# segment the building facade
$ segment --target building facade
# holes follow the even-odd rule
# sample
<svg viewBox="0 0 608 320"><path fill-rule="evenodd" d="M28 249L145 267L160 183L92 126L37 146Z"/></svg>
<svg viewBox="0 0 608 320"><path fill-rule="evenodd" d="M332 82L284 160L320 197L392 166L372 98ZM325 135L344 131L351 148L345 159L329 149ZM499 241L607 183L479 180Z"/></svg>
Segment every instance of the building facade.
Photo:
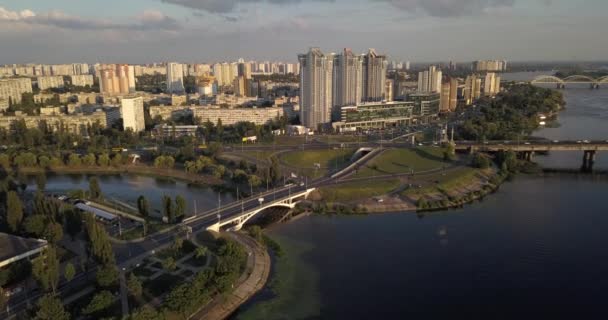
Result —
<svg viewBox="0 0 608 320"><path fill-rule="evenodd" d="M141 132L145 130L144 108L143 99L142 97L132 97L128 98L123 98L121 102L121 113L123 120L123 127L125 130L130 129L134 132Z"/></svg>
<svg viewBox="0 0 608 320"><path fill-rule="evenodd" d="M64 81L63 76L43 76L37 78L37 82L39 90L45 90L53 88L63 88L64 86Z"/></svg>
<svg viewBox="0 0 608 320"><path fill-rule="evenodd" d="M374 128L382 128L407 125L411 124L414 114L414 103L407 101L402 101L398 102L372 103L366 103L355 106L347 106L341 108L340 121L332 123L332 127L339 132L349 132Z"/></svg>
<svg viewBox="0 0 608 320"><path fill-rule="evenodd" d="M441 70L440 70L435 66L430 66L427 71L419 72L418 79L418 91L420 92L427 93L431 92L438 93L441 91L442 85L442 79L443 75Z"/></svg>
<svg viewBox="0 0 608 320"><path fill-rule="evenodd" d="M78 86L82 87L89 86L93 86L94 84L94 79L92 75L74 75L70 77L71 79L71 84L74 86Z"/></svg>
<svg viewBox="0 0 608 320"><path fill-rule="evenodd" d="M333 100L333 56L323 54L319 48L311 48L307 54L300 54L298 57L301 65L300 82L300 108L301 114L300 118L303 125L314 130L316 130L323 126L327 126L331 120L331 112Z"/></svg>
<svg viewBox="0 0 608 320"><path fill-rule="evenodd" d="M0 100L4 100L7 106L9 101L12 101L12 103L21 103L23 93L32 93L32 83L31 79L27 78L14 78L10 79L0 79Z"/></svg>
<svg viewBox="0 0 608 320"><path fill-rule="evenodd" d="M183 65L179 63L167 63L166 80L166 87L167 93L181 93L185 92L183 80L184 72Z"/></svg>
<svg viewBox="0 0 608 320"><path fill-rule="evenodd" d="M333 96L334 100L333 107L339 113L342 106L352 106L360 104L362 100L363 82L363 65L361 57L362 56L354 55L351 49L344 49L342 53L334 57L333 68L334 66L334 91Z"/></svg>
<svg viewBox="0 0 608 320"><path fill-rule="evenodd" d="M386 55L378 55L374 49L369 49L368 53L363 56L363 95L362 100L368 102L378 102L385 99L385 87L386 75L388 64Z"/></svg>

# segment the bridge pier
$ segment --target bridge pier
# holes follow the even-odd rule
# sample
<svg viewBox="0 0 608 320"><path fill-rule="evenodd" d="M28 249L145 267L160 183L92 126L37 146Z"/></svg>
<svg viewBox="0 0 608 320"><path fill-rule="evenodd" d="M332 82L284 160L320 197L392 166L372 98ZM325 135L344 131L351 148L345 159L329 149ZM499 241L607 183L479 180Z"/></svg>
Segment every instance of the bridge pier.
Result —
<svg viewBox="0 0 608 320"><path fill-rule="evenodd" d="M219 233L220 233L221 229L220 231L220 224L218 223L216 223L208 227L207 228L208 231L213 231Z"/></svg>
<svg viewBox="0 0 608 320"><path fill-rule="evenodd" d="M557 89L565 89L565 84L561 83L558 83L557 85Z"/></svg>
<svg viewBox="0 0 608 320"><path fill-rule="evenodd" d="M592 83L590 87L592 89L599 89L600 87L601 86L597 83Z"/></svg>
<svg viewBox="0 0 608 320"><path fill-rule="evenodd" d="M523 152L519 152L518 155L519 159L531 162L533 159L534 151L521 151Z"/></svg>
<svg viewBox="0 0 608 320"><path fill-rule="evenodd" d="M582 172L593 172L593 169L596 157L596 151L594 150L586 150L585 152L584 150L583 163L581 169Z"/></svg>

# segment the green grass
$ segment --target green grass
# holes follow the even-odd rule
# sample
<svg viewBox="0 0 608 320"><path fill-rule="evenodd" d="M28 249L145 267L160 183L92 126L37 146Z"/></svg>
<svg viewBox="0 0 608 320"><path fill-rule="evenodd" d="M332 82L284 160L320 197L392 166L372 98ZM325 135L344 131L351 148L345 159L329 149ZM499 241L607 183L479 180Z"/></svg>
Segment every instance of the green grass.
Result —
<svg viewBox="0 0 608 320"><path fill-rule="evenodd" d="M327 150L307 150L291 152L286 153L281 156L281 160L286 164L297 169L300 174L315 178L325 176L330 171L342 168L350 162L350 159L354 153L355 149L329 149ZM322 167L319 169L315 169L313 165L318 162Z"/></svg>
<svg viewBox="0 0 608 320"><path fill-rule="evenodd" d="M409 173L413 170L414 173L422 172L440 168L448 163L443 161L443 149L432 147L420 147L413 149L392 149L386 151L368 163L355 174L355 177L366 177L396 174Z"/></svg>
<svg viewBox="0 0 608 320"><path fill-rule="evenodd" d="M391 192L399 187L402 183L397 179L392 179L388 180L371 182L369 181L359 181L328 187L324 187L320 189L323 199L328 202L346 202L371 198L376 196L380 196Z"/></svg>
<svg viewBox="0 0 608 320"><path fill-rule="evenodd" d="M444 193L453 191L472 184L486 173L482 170L466 167L465 167L450 171L444 174L438 173L424 178L430 183L434 185L421 188L414 188L408 189L403 192L403 195L417 197L432 193Z"/></svg>
<svg viewBox="0 0 608 320"><path fill-rule="evenodd" d="M255 158L261 160L267 160L277 151L245 151L243 152L238 152L238 154L243 154L251 158Z"/></svg>
<svg viewBox="0 0 608 320"><path fill-rule="evenodd" d="M340 143L352 143L361 142L363 143L368 141L368 140L367 136L362 136L340 135L333 135L331 136L323 136L315 137L314 139L321 142L333 144Z"/></svg>

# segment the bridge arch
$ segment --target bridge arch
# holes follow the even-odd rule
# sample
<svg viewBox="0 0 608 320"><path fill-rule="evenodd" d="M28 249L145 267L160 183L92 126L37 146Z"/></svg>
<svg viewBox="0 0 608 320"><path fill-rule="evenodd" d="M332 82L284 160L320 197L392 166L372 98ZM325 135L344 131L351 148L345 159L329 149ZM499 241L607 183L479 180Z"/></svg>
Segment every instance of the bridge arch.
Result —
<svg viewBox="0 0 608 320"><path fill-rule="evenodd" d="M564 82L582 82L595 83L596 81L597 80L593 78L588 76L582 75L573 75L563 79Z"/></svg>
<svg viewBox="0 0 608 320"><path fill-rule="evenodd" d="M548 75L540 75L542 76L538 76L530 82L533 84L538 83L557 83L564 84L564 80L563 80L560 78L554 76Z"/></svg>
<svg viewBox="0 0 608 320"><path fill-rule="evenodd" d="M597 81L598 84L607 83L608 83L608 76L604 76L604 77L599 78Z"/></svg>

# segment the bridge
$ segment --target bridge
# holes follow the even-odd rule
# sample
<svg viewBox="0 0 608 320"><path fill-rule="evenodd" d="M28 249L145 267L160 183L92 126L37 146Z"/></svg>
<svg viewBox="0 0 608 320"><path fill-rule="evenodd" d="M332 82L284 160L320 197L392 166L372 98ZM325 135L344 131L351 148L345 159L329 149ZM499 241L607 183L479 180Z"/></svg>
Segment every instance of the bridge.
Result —
<svg viewBox="0 0 608 320"><path fill-rule="evenodd" d="M234 225L228 229L231 231L237 231L241 230L245 223L259 213L269 208L276 207L283 207L293 209L298 202L307 198L316 188L310 188L302 191L291 194L291 192L286 196L276 200L271 201L265 204L263 202L267 199L261 198L258 199L259 205L251 207L251 203L246 210L243 202L241 207L241 211L235 215L231 215L230 217L222 219L222 213L225 213L220 208L217 212L218 222L208 226L206 229L210 231L220 232L220 228L230 225Z"/></svg>
<svg viewBox="0 0 608 320"><path fill-rule="evenodd" d="M575 75L569 76L565 78L560 78L555 76L549 75L541 75L532 80L530 84L555 84L559 90L565 88L566 84L589 84L591 89L598 89L603 84L608 84L608 76L601 77L597 79L589 76L581 75Z"/></svg>
<svg viewBox="0 0 608 320"><path fill-rule="evenodd" d="M583 162L581 168L583 172L592 172L596 157L598 151L608 151L608 140L604 141L590 141L586 140L580 141L554 141L548 142L544 141L530 141L518 142L506 141L481 143L464 141L456 143L456 150L462 152L467 152L471 153L480 152L494 153L502 151L512 151L517 153L523 159L531 161L533 156L537 152L564 151L583 151Z"/></svg>

